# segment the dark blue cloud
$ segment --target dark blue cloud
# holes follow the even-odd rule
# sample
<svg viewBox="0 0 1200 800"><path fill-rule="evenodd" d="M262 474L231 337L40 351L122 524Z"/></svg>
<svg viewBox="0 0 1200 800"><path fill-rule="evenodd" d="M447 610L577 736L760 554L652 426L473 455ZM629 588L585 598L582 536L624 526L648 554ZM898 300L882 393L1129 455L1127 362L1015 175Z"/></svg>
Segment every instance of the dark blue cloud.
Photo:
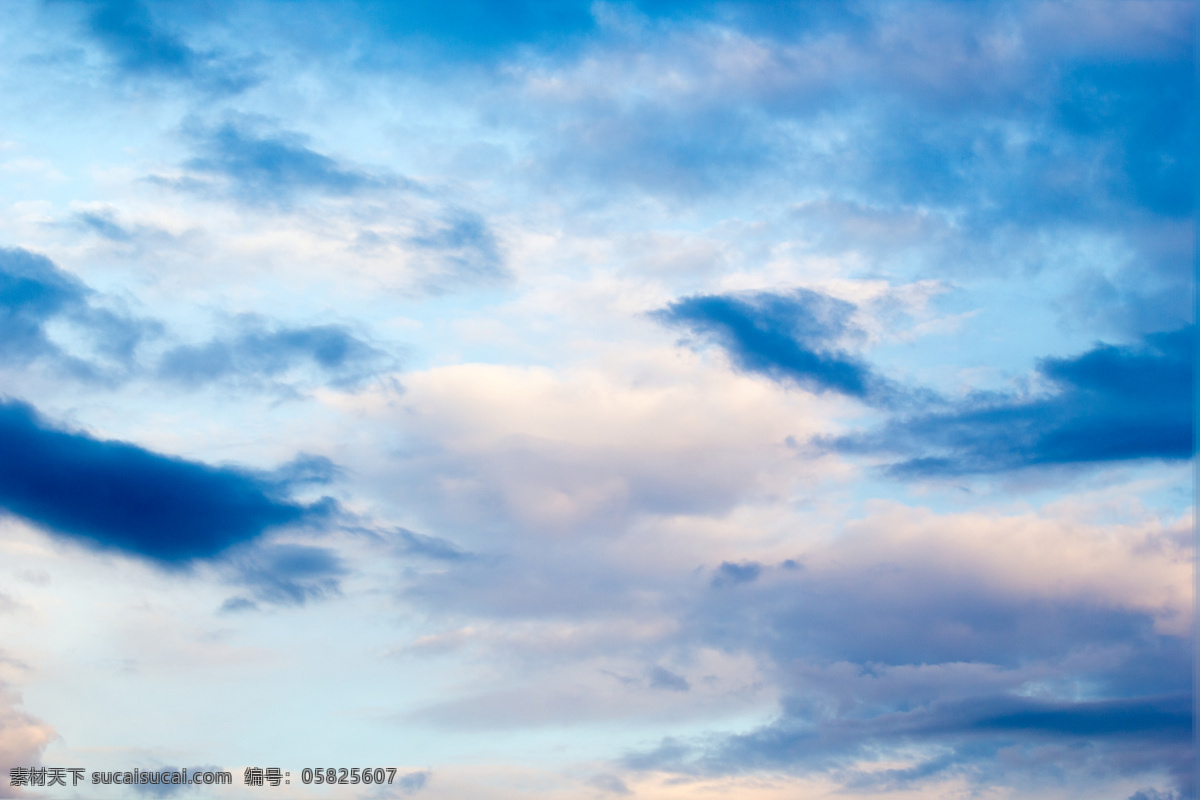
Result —
<svg viewBox="0 0 1200 800"><path fill-rule="evenodd" d="M271 527L315 521L329 512L328 503L305 507L277 495L273 483L249 472L215 467L162 455L126 443L96 439L85 434L57 429L41 419L29 405L15 401L0 402L0 483L0 507L51 530L110 548L169 564L216 555L232 545L252 540Z"/></svg>
<svg viewBox="0 0 1200 800"><path fill-rule="evenodd" d="M47 338L43 325L51 318L81 308L89 292L82 282L58 269L48 258L19 249L2 249L0 253L0 352L6 360L17 359L27 361L50 352L57 352L57 348Z"/></svg>
<svg viewBox="0 0 1200 800"><path fill-rule="evenodd" d="M788 294L704 295L685 298L654 314L661 322L685 328L725 349L737 368L816 391L835 391L884 407L924 405L918 414L897 415L878 432L846 436L824 443L846 452L891 452L910 456L888 468L897 477L999 472L1039 465L1076 464L1153 458L1171 460L1189 459L1193 451L1192 380L1195 328L1149 334L1133 346L1100 345L1074 358L1043 358L1037 370L1053 390L1043 395L1021 397L996 393L978 393L957 404L938 399L932 392L915 388L903 391L878 375L868 363L829 346L849 333L853 305L805 289Z"/></svg>
<svg viewBox="0 0 1200 800"><path fill-rule="evenodd" d="M855 307L851 304L804 288L785 294L762 293L743 295L700 295L681 299L653 315L660 322L685 329L724 348L739 369L765 375L777 381L794 383L812 391L834 391L872 402L888 402L894 392L865 362L832 347L836 341L852 331L848 320Z"/></svg>
<svg viewBox="0 0 1200 800"><path fill-rule="evenodd" d="M190 46L178 35L157 24L148 7L138 0L73 0L87 7L86 28L91 37L107 51L118 68L126 75L137 77L157 77L190 81L207 90L225 93L242 91L256 81L247 61L236 62L220 58L217 54L198 51Z"/></svg>
<svg viewBox="0 0 1200 800"><path fill-rule="evenodd" d="M185 164L188 168L198 173L216 176L228 182L234 194L245 202L287 204L297 193L306 192L335 196L347 196L371 189L408 184L391 176L378 176L343 165L334 159L308 148L306 136L292 132L259 133L252 125L228 122L213 128L193 127L190 133L199 153Z"/></svg>
<svg viewBox="0 0 1200 800"><path fill-rule="evenodd" d="M94 380L115 379L110 367L126 371L132 367L131 360L137 347L147 335L158 331L158 326L151 322L136 319L93 304L94 293L75 277L57 268L49 259L19 248L0 249L0 362L17 365L26 365L40 359L47 360L75 377ZM105 365L70 355L48 337L47 326L52 321L66 321L85 338L98 355L116 363Z"/></svg>
<svg viewBox="0 0 1200 800"><path fill-rule="evenodd" d="M878 432L837 439L833 445L847 452L884 451L904 453L912 457L889 467L892 474L902 477L998 472L1032 466L1146 459L1183 460L1193 455L1192 381L1195 328L1151 334L1134 346L1101 345L1074 358L1044 358L1037 370L1054 388L1049 395L1026 398L998 394L976 395L951 408L893 420Z"/></svg>
<svg viewBox="0 0 1200 800"><path fill-rule="evenodd" d="M353 385L371 375L384 363L384 354L353 336L346 328L336 325L304 327L271 327L258 317L246 316L238 320L239 332L229 337L214 339L204 344L178 346L164 353L157 368L157 375L162 379L193 387L224 379L254 380L277 377L296 367L309 366L316 369L328 383L339 386Z"/></svg>

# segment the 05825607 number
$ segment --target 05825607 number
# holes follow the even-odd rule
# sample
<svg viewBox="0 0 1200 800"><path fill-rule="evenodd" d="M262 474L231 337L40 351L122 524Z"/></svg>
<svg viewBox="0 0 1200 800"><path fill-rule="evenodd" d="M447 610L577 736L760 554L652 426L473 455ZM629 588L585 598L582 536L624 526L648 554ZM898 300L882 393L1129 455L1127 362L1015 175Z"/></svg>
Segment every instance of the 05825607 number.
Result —
<svg viewBox="0 0 1200 800"><path fill-rule="evenodd" d="M391 784L398 768L376 768L304 768L301 773L302 784Z"/></svg>

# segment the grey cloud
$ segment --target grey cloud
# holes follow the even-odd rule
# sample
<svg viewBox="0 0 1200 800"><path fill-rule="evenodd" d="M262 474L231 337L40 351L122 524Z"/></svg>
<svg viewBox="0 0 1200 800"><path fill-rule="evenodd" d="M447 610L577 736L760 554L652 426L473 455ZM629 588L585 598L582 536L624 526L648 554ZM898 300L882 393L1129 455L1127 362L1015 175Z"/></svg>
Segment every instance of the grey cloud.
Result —
<svg viewBox="0 0 1200 800"><path fill-rule="evenodd" d="M237 582L246 586L259 601L283 605L302 605L309 601L322 599L339 593L339 581L349 572L341 558L331 549L309 545L289 544L257 544L229 556L228 561ZM235 597L226 601L221 609L227 612L253 609L256 604L247 598Z"/></svg>
<svg viewBox="0 0 1200 800"><path fill-rule="evenodd" d="M682 676L670 671L663 667L656 665L649 670L649 688L680 692L686 692L690 690L690 683Z"/></svg>
<svg viewBox="0 0 1200 800"><path fill-rule="evenodd" d="M162 354L156 373L160 379L192 387L223 380L260 381L280 378L292 369L306 367L316 370L329 385L348 387L367 379L389 363L384 353L354 336L347 328L337 325L291 327L270 323L258 316L244 315L235 319L233 335L215 338L203 344L177 346Z"/></svg>

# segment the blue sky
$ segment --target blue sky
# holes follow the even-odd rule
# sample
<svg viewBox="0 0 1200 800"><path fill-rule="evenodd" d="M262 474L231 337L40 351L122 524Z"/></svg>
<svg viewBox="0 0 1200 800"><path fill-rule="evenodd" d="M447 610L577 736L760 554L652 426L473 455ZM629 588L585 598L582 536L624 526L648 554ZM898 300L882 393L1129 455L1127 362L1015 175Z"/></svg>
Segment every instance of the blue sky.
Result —
<svg viewBox="0 0 1200 800"><path fill-rule="evenodd" d="M23 0L0 7L0 766L118 769L387 766L403 777L390 787L292 787L293 796L467 798L994 798L1156 800L1195 798L1192 739L1195 4L1187 2L471 3ZM119 796L12 788L0 797ZM193 787L174 794L201 798L253 790Z"/></svg>

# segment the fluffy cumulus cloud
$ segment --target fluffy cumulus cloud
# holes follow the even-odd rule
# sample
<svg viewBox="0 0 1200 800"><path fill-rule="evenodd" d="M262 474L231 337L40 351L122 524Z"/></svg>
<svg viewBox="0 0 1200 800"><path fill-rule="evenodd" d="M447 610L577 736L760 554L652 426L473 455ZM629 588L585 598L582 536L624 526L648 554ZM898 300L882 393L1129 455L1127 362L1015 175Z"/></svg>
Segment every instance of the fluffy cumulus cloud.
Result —
<svg viewBox="0 0 1200 800"><path fill-rule="evenodd" d="M1178 800L1196 797L1193 746L1194 362L1195 4L1184 0L1023 0L1019 2L496 2L17 0L0 15L0 763L0 796L36 793L7 780L11 767L151 768L156 765L281 766L299 797L320 794L301 770L343 765L394 770L390 784L336 786L338 797L959 798Z"/></svg>

